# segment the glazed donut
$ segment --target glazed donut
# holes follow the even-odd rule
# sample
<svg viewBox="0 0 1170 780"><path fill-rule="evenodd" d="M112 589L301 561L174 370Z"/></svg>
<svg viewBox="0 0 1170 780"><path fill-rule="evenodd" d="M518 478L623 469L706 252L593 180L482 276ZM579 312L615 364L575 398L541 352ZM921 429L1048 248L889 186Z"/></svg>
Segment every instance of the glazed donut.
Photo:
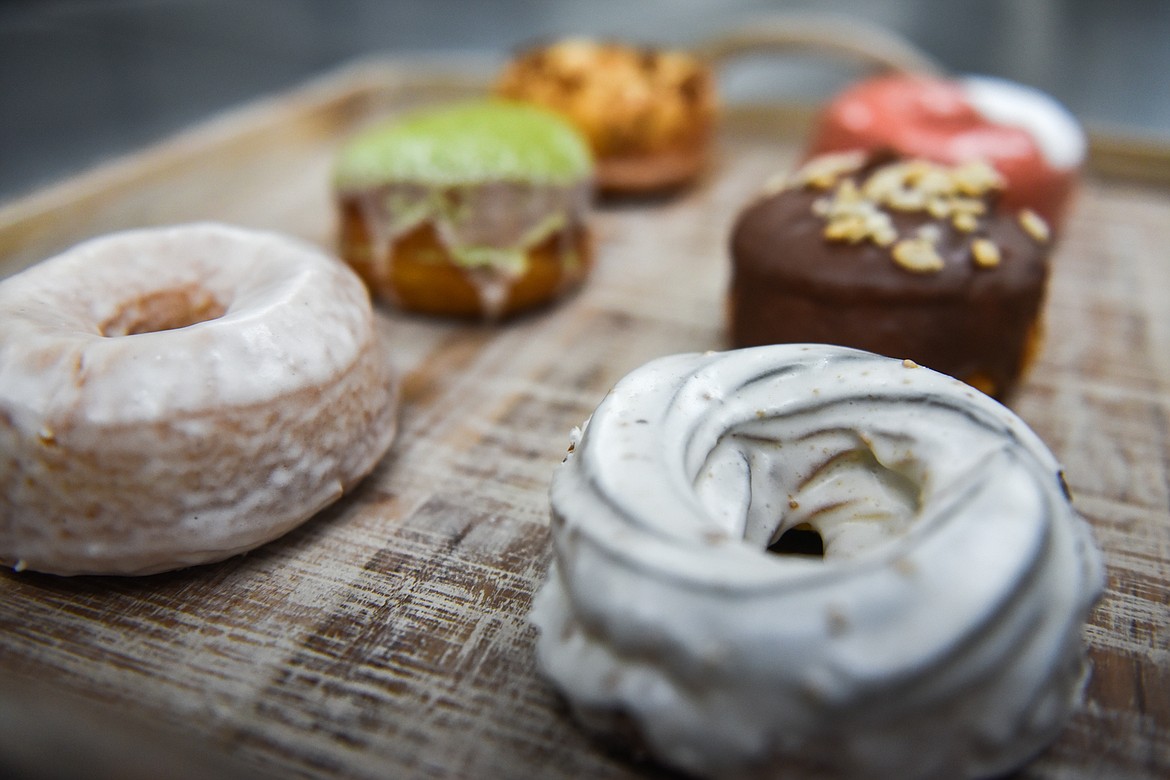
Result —
<svg viewBox="0 0 1170 780"><path fill-rule="evenodd" d="M714 140L717 105L715 80L708 67L696 57L684 51L579 38L570 38L532 47L518 54L501 72L494 90L503 97L534 103L562 114L584 134L596 159L598 187L604 192L619 194L651 193L677 188L694 180L707 165Z"/></svg>
<svg viewBox="0 0 1170 780"><path fill-rule="evenodd" d="M583 139L565 120L542 108L501 100L479 100L425 108L370 128L349 139L339 153L334 174L334 189L340 216L340 253L378 297L408 311L434 315L497 319L547 304L576 288L586 278L593 259L586 221L593 193L593 163Z"/></svg>
<svg viewBox="0 0 1170 780"><path fill-rule="evenodd" d="M1079 629L1102 587L1102 566L1086 525L1071 508L1058 465L1036 435L1005 407L959 382L914 364L837 346L779 345L719 353L677 355L654 360L623 378L593 413L552 480L550 496L555 562L530 616L540 631L537 660L585 725L607 734L634 734L636 743L663 762L699 776L779 777L808 770L818 776L957 777L996 775L1023 763L1056 735L1079 697L1086 673ZM823 538L823 559L764 552L794 527L811 527Z"/></svg>
<svg viewBox="0 0 1170 780"><path fill-rule="evenodd" d="M368 295L358 278L341 263L313 247L287 237L212 223L122 232L93 239L0 282L0 561L15 568L62 574L144 574L219 560L255 547L290 530L334 500L373 468L392 441L396 425L396 385L376 336Z"/></svg>
<svg viewBox="0 0 1170 780"><path fill-rule="evenodd" d="M885 151L951 165L981 159L994 166L1007 180L1002 205L1008 210L1031 208L1056 228L1061 224L1069 206L1086 153L1087 141L1079 122L1057 101L1035 88L988 76L968 76L954 79L918 74L898 73L875 77L853 84L834 98L821 113L811 140L809 156L853 150Z"/></svg>

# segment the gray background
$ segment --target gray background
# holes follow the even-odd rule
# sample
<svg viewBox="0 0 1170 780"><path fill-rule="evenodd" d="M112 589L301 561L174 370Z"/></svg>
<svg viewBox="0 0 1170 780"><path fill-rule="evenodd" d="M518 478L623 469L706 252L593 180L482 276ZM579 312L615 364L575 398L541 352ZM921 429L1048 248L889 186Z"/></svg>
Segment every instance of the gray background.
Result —
<svg viewBox="0 0 1170 780"><path fill-rule="evenodd" d="M383 54L413 56L465 53L501 58L517 46L538 37L584 34L679 45L695 43L716 33L777 14L828 13L878 24L902 35L953 71L999 75L1034 85L1057 96L1091 127L1119 128L1136 135L1170 138L1170 0L825 0L821 2L742 0L203 0L0 0L0 200L6 200L118 154L129 152L217 112L296 83L360 56ZM727 74L726 93L729 100L803 98L828 95L853 75L839 62L813 57L744 62Z"/></svg>

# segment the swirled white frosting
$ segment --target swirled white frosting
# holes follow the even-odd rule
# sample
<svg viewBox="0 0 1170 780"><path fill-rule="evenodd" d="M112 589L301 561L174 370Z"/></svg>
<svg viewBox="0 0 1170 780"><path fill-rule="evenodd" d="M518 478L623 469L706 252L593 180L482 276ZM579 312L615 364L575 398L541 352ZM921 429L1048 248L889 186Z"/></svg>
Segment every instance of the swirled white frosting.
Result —
<svg viewBox="0 0 1170 780"><path fill-rule="evenodd" d="M1085 674L1080 628L1102 585L1102 567L1086 526L1069 505L1057 463L1035 434L1009 410L964 384L915 365L833 346L778 345L721 353L677 355L653 361L624 378L597 408L551 484L554 566L534 605L532 620L539 628L538 661L585 723L601 730L631 719L646 749L666 763L703 776L778 776L802 769L868 777L984 776L1003 772L1025 761L1056 735L1079 696ZM769 554L764 549L788 529L805 523L824 538L824 559Z"/></svg>
<svg viewBox="0 0 1170 780"><path fill-rule="evenodd" d="M395 434L397 390L376 334L367 290L351 270L313 246L279 235L211 223L116 233L86 242L0 283L0 561L12 566L56 573L145 573L221 559L271 540L311 516L373 468Z"/></svg>

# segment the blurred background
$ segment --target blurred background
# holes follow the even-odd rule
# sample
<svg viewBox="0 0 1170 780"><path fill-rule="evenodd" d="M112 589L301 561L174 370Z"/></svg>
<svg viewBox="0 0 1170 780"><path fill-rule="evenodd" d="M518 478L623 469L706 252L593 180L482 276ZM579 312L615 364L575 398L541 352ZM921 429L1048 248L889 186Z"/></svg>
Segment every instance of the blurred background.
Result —
<svg viewBox="0 0 1170 780"><path fill-rule="evenodd" d="M415 59L473 57L494 66L516 47L534 39L579 34L684 46L697 45L725 31L783 14L824 14L890 29L953 71L996 75L1037 86L1060 99L1089 126L1144 138L1170 139L1170 1L1157 0L649 0L0 0L0 202L118 155L125 154L226 109L291 86L362 56L389 56ZM742 62L725 75L724 94L728 101L814 99L827 96L856 74L840 62L811 55Z"/></svg>

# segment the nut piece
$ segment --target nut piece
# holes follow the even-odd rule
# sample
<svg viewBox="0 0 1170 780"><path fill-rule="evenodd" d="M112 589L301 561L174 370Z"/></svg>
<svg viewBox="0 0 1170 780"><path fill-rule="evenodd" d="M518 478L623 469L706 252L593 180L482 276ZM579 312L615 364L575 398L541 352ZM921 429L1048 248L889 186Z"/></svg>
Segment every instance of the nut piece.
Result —
<svg viewBox="0 0 1170 780"><path fill-rule="evenodd" d="M933 243L924 238L919 237L901 240L894 246L891 252L896 263L907 270L917 273L932 273L942 270L946 264L938 253Z"/></svg>
<svg viewBox="0 0 1170 780"><path fill-rule="evenodd" d="M831 189L841 177L856 172L862 168L866 160L866 154L861 151L849 151L818 156L805 163L786 180L785 186L793 188L806 186L826 190Z"/></svg>
<svg viewBox="0 0 1170 780"><path fill-rule="evenodd" d="M952 224L958 230L964 232L972 232L978 228L978 219L974 214L966 212L955 213L952 219Z"/></svg>
<svg viewBox="0 0 1170 780"><path fill-rule="evenodd" d="M843 180L830 197L819 199L812 204L813 213L827 220L823 235L827 240L859 243L867 239L882 247L890 246L898 237L890 215L882 211L874 201L866 199L851 180Z"/></svg>
<svg viewBox="0 0 1170 780"><path fill-rule="evenodd" d="M1029 209L1022 209L1018 216L1019 223L1024 230L1028 234L1039 243L1045 243L1049 241L1051 236L1051 231L1046 221L1039 215L1035 212Z"/></svg>
<svg viewBox="0 0 1170 780"><path fill-rule="evenodd" d="M997 245L990 240L985 238L974 239L971 245L972 256L975 263L978 267L989 268L999 265L1001 258L1001 254Z"/></svg>
<svg viewBox="0 0 1170 780"><path fill-rule="evenodd" d="M1005 180L990 164L981 160L972 160L952 170L952 179L961 194L974 197L979 197L991 190L1003 189L1005 185Z"/></svg>

